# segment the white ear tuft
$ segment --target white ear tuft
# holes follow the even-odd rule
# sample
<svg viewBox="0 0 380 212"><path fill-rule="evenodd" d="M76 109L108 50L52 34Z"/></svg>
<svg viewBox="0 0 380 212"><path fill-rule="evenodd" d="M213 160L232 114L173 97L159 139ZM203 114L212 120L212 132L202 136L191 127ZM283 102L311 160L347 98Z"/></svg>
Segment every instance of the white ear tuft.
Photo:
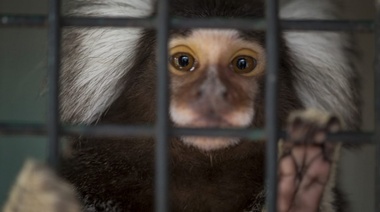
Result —
<svg viewBox="0 0 380 212"><path fill-rule="evenodd" d="M135 46L140 36L141 29L129 28L73 28L63 30L63 42L62 44L63 52L61 76L61 116L63 121L74 123L83 123L87 124L96 121L99 117L119 95L123 87L122 78L130 69L133 63L135 52ZM78 0L74 1L70 1L64 6L67 11L64 15L73 16L81 16L92 17L96 16L115 17L142 17L149 16L152 12L152 0L131 0L127 2L122 0L109 0L105 3L99 0L85 1L87 0Z"/></svg>
<svg viewBox="0 0 380 212"><path fill-rule="evenodd" d="M296 77L295 86L298 94L306 107L311 107L337 115L342 118L346 126L352 128L359 123L358 99L357 76L357 58L355 54L352 38L348 34L340 32L312 32L291 31L284 34L295 63L298 69L292 70ZM288 2L281 10L281 18L288 19L335 19L339 18L339 9L337 1L327 0L294 0Z"/></svg>

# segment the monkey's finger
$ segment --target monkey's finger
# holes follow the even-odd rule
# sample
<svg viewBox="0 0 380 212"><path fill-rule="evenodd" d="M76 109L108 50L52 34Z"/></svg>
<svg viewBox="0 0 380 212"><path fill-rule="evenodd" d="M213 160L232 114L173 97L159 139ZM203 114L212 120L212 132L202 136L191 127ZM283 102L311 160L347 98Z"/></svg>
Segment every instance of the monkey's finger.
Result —
<svg viewBox="0 0 380 212"><path fill-rule="evenodd" d="M288 212L292 205L297 189L298 185L297 172L297 167L291 155L289 155L282 158L279 163L279 172L278 195L278 199L277 197L278 205L278 211L281 212Z"/></svg>
<svg viewBox="0 0 380 212"><path fill-rule="evenodd" d="M304 175L300 184L295 198L294 205L294 212L309 211L318 211L319 206L324 190L325 186L328 181L330 173L331 163L325 160L322 153L320 156L315 158L308 166L304 173ZM314 148L316 152L318 151L322 151L321 148Z"/></svg>

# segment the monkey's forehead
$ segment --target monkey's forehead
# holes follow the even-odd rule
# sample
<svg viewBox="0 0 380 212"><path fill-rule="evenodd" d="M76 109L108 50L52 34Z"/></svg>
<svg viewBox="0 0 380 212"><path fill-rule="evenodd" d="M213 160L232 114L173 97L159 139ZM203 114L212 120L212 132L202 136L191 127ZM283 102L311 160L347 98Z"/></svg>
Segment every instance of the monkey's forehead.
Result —
<svg viewBox="0 0 380 212"><path fill-rule="evenodd" d="M259 61L265 61L265 51L263 46L260 41L253 38L251 39L247 39L242 36L240 32L236 30L214 29L196 29L185 35L175 36L170 39L169 45L169 49L173 48L177 46L185 46L191 49L195 53L197 57L204 59L211 63L217 63L224 59L229 60L231 55L240 50L244 49L248 49L257 53Z"/></svg>
<svg viewBox="0 0 380 212"><path fill-rule="evenodd" d="M265 32L261 31L254 31L231 29L198 29L174 29L170 30L170 34L171 40L191 40L191 38L195 38L200 39L209 37L210 38L220 38L224 37L230 40L239 41L245 41L245 43L254 43L263 47L265 46ZM219 43L220 46L224 43Z"/></svg>

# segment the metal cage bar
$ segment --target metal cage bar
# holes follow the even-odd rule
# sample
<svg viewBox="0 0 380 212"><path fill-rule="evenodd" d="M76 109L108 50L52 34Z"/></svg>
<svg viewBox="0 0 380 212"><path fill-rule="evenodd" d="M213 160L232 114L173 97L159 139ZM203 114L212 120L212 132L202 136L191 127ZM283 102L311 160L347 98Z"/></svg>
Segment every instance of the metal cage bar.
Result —
<svg viewBox="0 0 380 212"><path fill-rule="evenodd" d="M375 23L371 20L290 20L280 20L280 27L284 30L308 30L331 31L346 31L369 32L373 32L375 28ZM267 24L266 23L265 19L250 20L244 19L225 19L219 18L197 19L174 18L169 21L171 28L179 28L183 27L188 28L227 28L265 30ZM102 27L135 27L154 28L154 18L125 18L121 17L117 18L87 17L62 17L61 22L62 26ZM45 27L47 24L47 17L42 15L10 15L0 14L0 27L24 26L29 27Z"/></svg>
<svg viewBox="0 0 380 212"><path fill-rule="evenodd" d="M266 66L265 103L266 107L265 112L266 134L267 138L266 143L266 175L267 195L266 200L268 212L277 212L277 153L278 131L277 114L278 78L279 56L279 38L280 34L279 23L279 19L278 0L266 0L266 16L267 26L266 41L267 61Z"/></svg>
<svg viewBox="0 0 380 212"><path fill-rule="evenodd" d="M169 190L168 192L169 177L168 173L169 161L169 145L168 136L169 128L168 113L169 91L168 87L169 83L169 78L167 70L168 46L169 20L169 15L168 0L159 0L157 7L158 7L156 23L157 41L157 49L156 54L158 68L157 72L157 92L156 96L157 114L157 119L155 128L156 146L155 169L155 212L163 212L170 211L169 204Z"/></svg>
<svg viewBox="0 0 380 212"><path fill-rule="evenodd" d="M53 167L57 167L59 160L59 103L58 99L59 93L59 77L60 55L60 40L61 36L60 21L60 0L49 0L49 17L48 22L49 26L48 33L48 87L49 90L48 95L48 118L47 122L48 144L48 163Z"/></svg>
<svg viewBox="0 0 380 212"><path fill-rule="evenodd" d="M60 133L61 135L74 136L89 136L97 138L122 137L122 138L129 137L151 137L155 135L154 127L142 125L100 125L96 126L62 126ZM203 128L202 129L196 128L169 128L169 136L212 136L235 137L239 137L251 140L263 140L267 138L263 129L237 129ZM15 124L1 123L0 121L0 135L24 135L37 136L46 135L47 132L46 125L42 124ZM343 132L341 133L328 134L328 140L331 142L343 142L351 144L372 144L374 140L375 136L372 132ZM282 130L279 134L281 138L285 138L287 133Z"/></svg>
<svg viewBox="0 0 380 212"><path fill-rule="evenodd" d="M376 165L375 170L376 168L375 175L375 211L380 212L380 201L378 201L380 198L380 138L380 83L380 0L376 0L376 13L375 20L376 24L375 43L375 80L375 137L374 141L376 145Z"/></svg>

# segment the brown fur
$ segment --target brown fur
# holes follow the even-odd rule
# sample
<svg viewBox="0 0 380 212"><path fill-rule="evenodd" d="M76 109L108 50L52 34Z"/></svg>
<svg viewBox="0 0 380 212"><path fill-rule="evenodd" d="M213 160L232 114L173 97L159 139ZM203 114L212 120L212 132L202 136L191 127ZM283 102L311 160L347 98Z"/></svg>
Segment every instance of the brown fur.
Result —
<svg viewBox="0 0 380 212"><path fill-rule="evenodd" d="M170 178L171 206L174 211L240 211L249 206L263 189L263 172L259 171L263 167L264 159L263 154L264 142L244 142L239 145L226 150L216 152L212 154L205 154L194 148L189 148L176 138L171 141L170 160ZM153 211L154 149L153 140L138 140L134 141L126 140L107 140L86 140L81 142L80 152L71 159L66 161L67 165L63 172L69 181L73 181L86 201L91 198L100 203L112 201L119 209L131 211ZM84 155L88 155L84 161ZM94 158L89 158L90 154ZM116 148L120 151L115 152ZM94 200L91 204L95 204Z"/></svg>

